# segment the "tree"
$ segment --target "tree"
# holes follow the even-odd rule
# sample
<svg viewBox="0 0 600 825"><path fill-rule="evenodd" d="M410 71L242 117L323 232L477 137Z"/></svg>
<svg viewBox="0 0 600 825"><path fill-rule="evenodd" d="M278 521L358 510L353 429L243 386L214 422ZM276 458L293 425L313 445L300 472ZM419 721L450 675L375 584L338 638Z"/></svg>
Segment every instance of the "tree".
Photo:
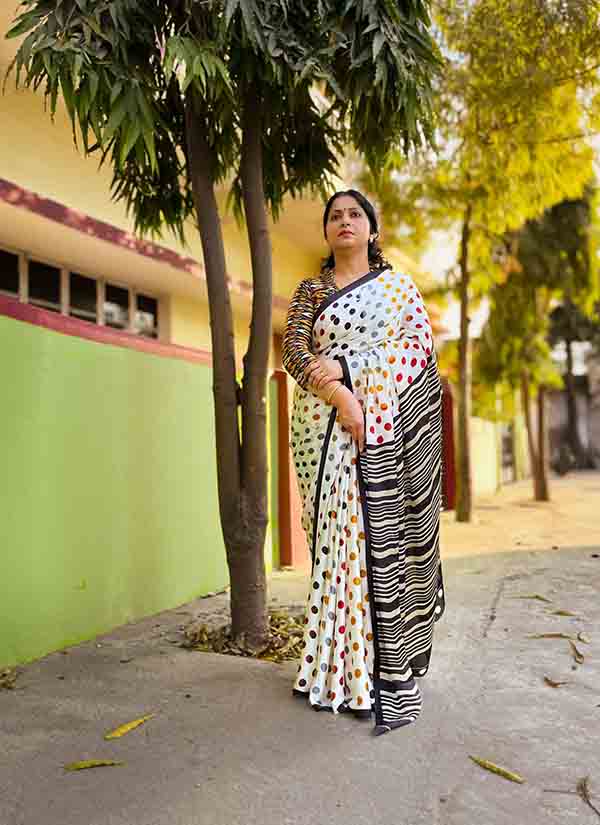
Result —
<svg viewBox="0 0 600 825"><path fill-rule="evenodd" d="M551 345L564 344L566 357L565 369L563 375L567 415L566 440L575 460L575 466L580 469L593 467L593 459L582 445L579 433L573 365L573 343L578 342L593 342L600 339L600 303L594 307L595 318L590 318L573 301L570 296L566 296L562 302L551 311L550 318L549 338Z"/></svg>
<svg viewBox="0 0 600 825"><path fill-rule="evenodd" d="M74 137L86 154L97 152L113 166L113 197L124 200L140 233L159 235L168 228L184 240L186 227L196 221L201 237L208 289L214 373L214 397L220 517L230 571L232 632L238 642L256 650L267 635L266 589L263 550L267 521L266 379L271 333L271 250L267 220L269 210L276 218L286 195L296 196L307 188L323 192L343 142L348 139L375 165L392 149L407 148L428 138L431 115L430 75L439 62L427 31L428 19L426 0L411 0L398 4L383 0L343 4L330 0L298 2L267 0L25 0L10 37L26 35L15 58L17 83L43 89L53 116L60 95L73 122ZM236 383L232 313L227 283L226 259L215 187L230 180L234 210L245 218L252 263L253 295L249 346L245 356L241 393ZM317 106L312 90L320 84L329 103L325 112ZM238 398L241 394L241 415L238 427Z"/></svg>
<svg viewBox="0 0 600 825"><path fill-rule="evenodd" d="M600 56L600 3L571 0L558 4L543 0L464 0L439 0L435 7L441 50L448 62L435 88L435 106L438 117L436 134L437 152L425 152L413 159L393 158L382 176L370 175L371 189L376 192L382 189L390 203L390 180L395 184L398 213L407 217L408 236L421 244L437 230L452 231L457 238L457 264L449 273L449 287L460 300L458 416L458 495L456 516L459 521L470 521L472 508L469 423L471 402L471 356L469 338L469 313L473 303L505 275L493 260L494 251L506 231L515 229L564 197L578 197L590 176L592 152L585 139L597 128L600 97L595 87Z"/></svg>
<svg viewBox="0 0 600 825"><path fill-rule="evenodd" d="M510 252L506 259L510 272L505 283L494 287L490 297L490 315L483 333L478 355L479 377L492 382L505 380L513 387L520 387L522 407L525 417L536 500L549 500L548 467L545 407L546 389L561 386L560 377L552 361L551 308L560 301L591 308L598 295L595 231L593 225L593 190L588 186L583 198L567 199L547 210L539 219L529 221L517 232L506 234L506 247ZM537 425L534 429L531 417L531 401L534 396L537 409Z"/></svg>

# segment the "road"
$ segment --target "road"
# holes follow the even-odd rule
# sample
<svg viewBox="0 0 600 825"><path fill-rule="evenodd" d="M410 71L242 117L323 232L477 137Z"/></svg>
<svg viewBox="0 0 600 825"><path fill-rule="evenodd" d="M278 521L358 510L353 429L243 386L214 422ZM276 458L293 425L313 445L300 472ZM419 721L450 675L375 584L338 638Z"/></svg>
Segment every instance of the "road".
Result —
<svg viewBox="0 0 600 825"><path fill-rule="evenodd" d="M368 722L313 712L289 694L295 667L183 650L177 646L181 624L200 614L207 600L122 628L110 635L33 663L21 671L14 691L0 691L0 825L340 825L554 825L597 825L600 818L574 791L578 780L589 774L592 802L600 806L600 547L592 546L551 550L493 552L446 559L447 612L437 628L431 673L423 681L424 711L417 723L376 739ZM512 783L473 764L468 755L485 758L524 776L525 784ZM157 714L143 726L112 743L102 740L105 731L148 713ZM63 764L93 757L123 760L122 766L66 773ZM588 642L575 642L585 660L576 665L568 639L530 639L530 635L550 632L583 633ZM299 590L294 576L276 590L282 603ZM544 676L569 683L555 689L544 683ZM554 615L554 610L568 610L576 616ZM551 601L518 598L536 594Z"/></svg>

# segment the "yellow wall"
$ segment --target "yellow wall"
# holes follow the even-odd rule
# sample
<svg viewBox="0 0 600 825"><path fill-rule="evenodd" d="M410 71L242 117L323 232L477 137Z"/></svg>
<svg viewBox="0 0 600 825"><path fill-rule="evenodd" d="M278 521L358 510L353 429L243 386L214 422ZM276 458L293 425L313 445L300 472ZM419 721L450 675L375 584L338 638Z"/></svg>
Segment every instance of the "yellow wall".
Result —
<svg viewBox="0 0 600 825"><path fill-rule="evenodd" d="M500 470L500 459L499 428L494 422L472 416L470 423L471 433L471 453L473 484L473 496L482 496L494 494L498 489L501 483Z"/></svg>
<svg viewBox="0 0 600 825"><path fill-rule="evenodd" d="M54 124L45 111L42 96L25 90L17 91L9 80L5 96L0 96L0 176L36 193L53 199L69 207L128 231L133 231L133 221L127 217L124 205L110 200L111 171L109 164L98 170L98 156L85 157L74 147L70 122L63 108L59 106ZM309 207L297 201L289 206L292 211L297 208L303 215L296 221L288 216L284 222L291 237L278 226L273 227L272 236L274 260L274 293L287 297L300 279L314 273L320 260L315 251L315 227L320 219L319 204ZM251 282L251 271L245 228L238 226L233 216L225 211L225 194L221 193L219 199L223 220L223 228L229 274L235 280ZM159 243L183 255L202 261L201 243L195 227L190 225L187 247L183 247L168 233Z"/></svg>

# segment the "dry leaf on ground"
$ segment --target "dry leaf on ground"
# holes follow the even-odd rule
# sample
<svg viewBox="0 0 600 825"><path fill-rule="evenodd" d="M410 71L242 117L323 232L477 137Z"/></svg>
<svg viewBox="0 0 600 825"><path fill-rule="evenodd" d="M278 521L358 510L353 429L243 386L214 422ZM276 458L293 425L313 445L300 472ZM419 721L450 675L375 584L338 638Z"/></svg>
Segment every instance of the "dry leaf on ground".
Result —
<svg viewBox="0 0 600 825"><path fill-rule="evenodd" d="M575 617L578 615L571 611L562 609L558 609L558 610L551 611L551 615L555 615L569 617Z"/></svg>
<svg viewBox="0 0 600 825"><path fill-rule="evenodd" d="M210 629L206 624L192 625L186 629L183 647L191 649L230 655L253 657L272 662L280 662L297 660L302 654L303 627L302 619L281 611L272 613L269 617L269 634L266 646L260 650L255 650L245 647L242 640L236 644L231 637L231 626Z"/></svg>
<svg viewBox="0 0 600 825"><path fill-rule="evenodd" d="M526 780L519 775L495 764L495 763L469 755L470 759L483 768L511 781L523 784Z"/></svg>
<svg viewBox="0 0 600 825"><path fill-rule="evenodd" d="M590 639L582 632L578 632L577 637L577 639L581 642L585 644L590 644Z"/></svg>
<svg viewBox="0 0 600 825"><path fill-rule="evenodd" d="M142 717L122 725L105 735L103 739L109 740L121 737L145 723L149 719L153 718L156 714L149 714Z"/></svg>
<svg viewBox="0 0 600 825"><path fill-rule="evenodd" d="M512 598L519 599L529 599L541 601L547 603L551 603L551 600L539 594L528 594L526 595L518 595L512 596Z"/></svg>
<svg viewBox="0 0 600 825"><path fill-rule="evenodd" d="M12 690L15 689L16 682L17 676L17 672L15 669L8 668L0 670L0 689Z"/></svg>
<svg viewBox="0 0 600 825"><path fill-rule="evenodd" d="M87 760L70 763L64 766L64 769L68 771L76 771L90 769L99 767L118 766L123 765L124 762L106 759L98 759L96 760Z"/></svg>
<svg viewBox="0 0 600 825"><path fill-rule="evenodd" d="M592 803L589 788L589 775L580 779L577 784L577 792L587 805L600 817L600 810Z"/></svg>
<svg viewBox="0 0 600 825"><path fill-rule="evenodd" d="M583 664L585 660L584 655L579 650L574 643L574 642L570 640L570 644L574 660L579 664Z"/></svg>
<svg viewBox="0 0 600 825"><path fill-rule="evenodd" d="M568 681L556 681L547 676L544 676L544 682L548 685L553 688L557 688L563 685L569 684Z"/></svg>
<svg viewBox="0 0 600 825"><path fill-rule="evenodd" d="M527 638L536 639L559 639L563 638L565 639L572 640L573 638L571 635L559 632L550 632L546 633L528 635Z"/></svg>

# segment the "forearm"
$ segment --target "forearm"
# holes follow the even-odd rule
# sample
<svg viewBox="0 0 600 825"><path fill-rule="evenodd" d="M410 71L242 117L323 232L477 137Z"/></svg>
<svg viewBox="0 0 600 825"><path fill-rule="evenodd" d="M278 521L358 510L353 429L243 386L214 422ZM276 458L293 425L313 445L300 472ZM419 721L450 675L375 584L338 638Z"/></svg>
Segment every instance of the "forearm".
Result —
<svg viewBox="0 0 600 825"><path fill-rule="evenodd" d="M289 305L286 326L282 344L282 361L285 369L304 390L309 388L306 372L307 368L317 360L311 349L313 307L310 292L305 282L302 282L296 290Z"/></svg>
<svg viewBox="0 0 600 825"><path fill-rule="evenodd" d="M332 380L319 389L313 387L309 387L310 390L327 404L333 407L339 407L347 396L353 394L338 380Z"/></svg>

